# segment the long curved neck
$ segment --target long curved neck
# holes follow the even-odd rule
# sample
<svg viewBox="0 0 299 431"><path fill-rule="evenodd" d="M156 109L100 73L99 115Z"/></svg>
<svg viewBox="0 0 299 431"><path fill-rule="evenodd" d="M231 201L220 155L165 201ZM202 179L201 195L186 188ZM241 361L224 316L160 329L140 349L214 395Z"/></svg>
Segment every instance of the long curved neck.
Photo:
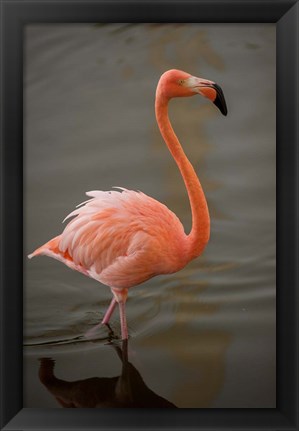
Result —
<svg viewBox="0 0 299 431"><path fill-rule="evenodd" d="M167 146L176 162L184 181L187 190L191 208L192 216L192 228L190 233L187 237L189 253L191 258L200 255L209 239L210 233L210 220L208 208L205 196L201 185L192 165L185 154L177 137L172 128L168 115L168 99L161 94L158 87L156 95L155 109L157 122L161 133Z"/></svg>

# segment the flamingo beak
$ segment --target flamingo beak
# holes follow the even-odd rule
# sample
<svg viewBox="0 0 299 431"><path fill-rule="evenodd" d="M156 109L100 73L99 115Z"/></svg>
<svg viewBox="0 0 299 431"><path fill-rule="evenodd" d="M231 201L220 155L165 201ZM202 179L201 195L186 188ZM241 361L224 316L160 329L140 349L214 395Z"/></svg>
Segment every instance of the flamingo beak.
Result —
<svg viewBox="0 0 299 431"><path fill-rule="evenodd" d="M191 76L186 83L189 88L193 91L209 99L216 105L223 115L227 116L227 108L226 103L223 92L220 86L214 82L204 79Z"/></svg>
<svg viewBox="0 0 299 431"><path fill-rule="evenodd" d="M219 109L224 116L226 116L228 111L227 110L226 102L224 96L223 92L220 86L215 83L212 87L215 89L216 93L216 97L214 101L213 102Z"/></svg>

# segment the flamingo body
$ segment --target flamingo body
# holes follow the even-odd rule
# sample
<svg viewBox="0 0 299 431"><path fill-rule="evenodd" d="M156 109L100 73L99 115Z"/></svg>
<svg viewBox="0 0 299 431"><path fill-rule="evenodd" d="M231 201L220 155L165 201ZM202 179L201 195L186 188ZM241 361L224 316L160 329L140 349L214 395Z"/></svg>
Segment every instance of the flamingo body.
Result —
<svg viewBox="0 0 299 431"><path fill-rule="evenodd" d="M188 262L201 254L209 240L210 230L210 219L206 199L201 185L192 165L186 156L172 128L168 115L168 103L172 97L186 97L199 94L209 99L226 115L227 111L225 100L221 89L215 82L192 76L185 72L173 69L166 72L162 75L157 86L155 108L157 122L162 136L182 175L190 202L192 217L192 231L186 236L183 226L177 216L163 204L143 193L125 189L109 191L92 191L86 193L90 198L67 216L65 220L71 218L61 235L57 236L30 254L29 258L39 255L46 255L61 261L69 267L82 273L110 287L113 294L113 299L101 323L108 323L117 303L119 304L122 338L128 339L125 309L128 289L141 283L156 275L176 272L184 267Z"/></svg>
<svg viewBox="0 0 299 431"><path fill-rule="evenodd" d="M62 233L39 248L29 256L46 255L55 258L70 267L112 288L121 289L126 289L139 284L156 275L175 272L184 267L187 262L187 243L184 229L178 217L163 204L141 192L122 189L122 191L94 191L85 193L92 198L67 216L65 220L74 217L68 224Z"/></svg>

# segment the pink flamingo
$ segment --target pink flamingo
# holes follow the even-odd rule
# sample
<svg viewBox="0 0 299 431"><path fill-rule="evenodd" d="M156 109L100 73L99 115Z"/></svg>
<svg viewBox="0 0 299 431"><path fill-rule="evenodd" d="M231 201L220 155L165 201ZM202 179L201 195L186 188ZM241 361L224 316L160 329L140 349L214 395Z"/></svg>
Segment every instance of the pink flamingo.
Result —
<svg viewBox="0 0 299 431"><path fill-rule="evenodd" d="M101 323L107 324L118 302L119 308L122 340L128 338L125 308L128 289L141 283L156 275L174 273L185 267L187 263L201 254L209 240L210 232L210 221L207 203L202 187L192 165L187 158L171 125L168 115L168 103L172 97L186 97L199 94L209 99L227 116L227 110L225 101L221 88L212 81L192 76L185 72L177 70L168 70L161 77L157 86L155 106L156 118L161 134L181 173L188 193L192 215L192 228L190 233L186 236L183 226L177 216L163 204L141 192L120 188L121 191L92 191L85 193L91 198L81 204L64 219L74 217L67 225L61 235L55 237L28 256L46 255L61 261L69 267L82 273L110 287L113 295L111 302Z"/></svg>

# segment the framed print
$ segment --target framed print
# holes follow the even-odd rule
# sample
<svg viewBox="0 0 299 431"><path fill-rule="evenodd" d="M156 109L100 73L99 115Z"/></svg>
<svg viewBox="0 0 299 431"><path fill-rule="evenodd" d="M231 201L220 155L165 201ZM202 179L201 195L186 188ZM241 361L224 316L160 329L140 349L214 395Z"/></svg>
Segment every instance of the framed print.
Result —
<svg viewBox="0 0 299 431"><path fill-rule="evenodd" d="M1 335L1 429L225 429L298 430L298 292L297 271L298 11L298 1L163 2L5 1L1 3L2 25L2 62L1 271L2 330Z"/></svg>

